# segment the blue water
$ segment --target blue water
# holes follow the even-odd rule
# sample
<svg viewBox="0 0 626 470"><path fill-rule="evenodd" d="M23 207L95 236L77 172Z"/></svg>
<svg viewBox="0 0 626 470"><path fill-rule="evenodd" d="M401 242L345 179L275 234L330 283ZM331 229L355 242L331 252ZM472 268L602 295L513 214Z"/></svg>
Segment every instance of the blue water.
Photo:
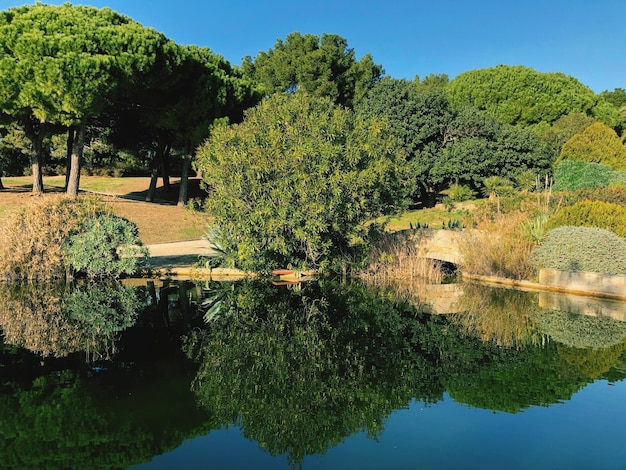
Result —
<svg viewBox="0 0 626 470"><path fill-rule="evenodd" d="M325 454L304 457L303 468L308 470L349 468L368 469L407 469L411 468L444 469L626 469L626 383L611 384L605 380L598 380L579 391L568 402L545 407L534 407L515 414L473 408L455 403L446 393L442 402L427 406L419 402L411 402L408 408L394 412L386 421L384 433L376 440L361 434L351 436ZM174 451L154 458L150 463L132 468L153 470L174 468L197 469L271 469L290 468L286 456L272 457L256 444L246 439L237 428L219 430L186 442Z"/></svg>

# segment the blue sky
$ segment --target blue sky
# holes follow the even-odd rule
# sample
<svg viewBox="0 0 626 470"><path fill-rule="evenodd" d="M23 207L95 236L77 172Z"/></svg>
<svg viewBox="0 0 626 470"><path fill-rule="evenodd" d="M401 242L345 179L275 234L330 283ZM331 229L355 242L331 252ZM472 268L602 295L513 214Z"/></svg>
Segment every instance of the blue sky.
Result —
<svg viewBox="0 0 626 470"><path fill-rule="evenodd" d="M503 64L528 66L542 72L561 72L573 76L597 92L626 87L626 28L623 21L626 5L625 0L531 0L520 2L485 0L412 0L303 0L299 1L225 0L218 2L210 0L81 0L70 3L111 8L161 32L178 43L206 46L238 66L245 55L255 57L259 51L272 48L277 38L284 38L291 32L316 34L333 33L345 37L358 58L371 52L375 62L383 66L387 74L395 78L423 77L432 73L445 73L451 78L465 71ZM0 9L36 2L23 0L0 0ZM42 2L50 4L63 4L62 0Z"/></svg>

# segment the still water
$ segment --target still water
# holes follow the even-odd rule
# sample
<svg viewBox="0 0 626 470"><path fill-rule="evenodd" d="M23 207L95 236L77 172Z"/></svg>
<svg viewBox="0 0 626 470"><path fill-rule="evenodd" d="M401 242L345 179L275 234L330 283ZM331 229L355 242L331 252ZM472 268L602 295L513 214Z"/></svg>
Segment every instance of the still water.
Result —
<svg viewBox="0 0 626 470"><path fill-rule="evenodd" d="M34 286L0 286L0 442L0 468L134 468L138 469L203 468L477 468L626 469L626 305L577 297L549 296L475 285L419 286L366 286L357 282L321 281L286 287L259 280L227 283L151 282L143 285L97 284Z"/></svg>

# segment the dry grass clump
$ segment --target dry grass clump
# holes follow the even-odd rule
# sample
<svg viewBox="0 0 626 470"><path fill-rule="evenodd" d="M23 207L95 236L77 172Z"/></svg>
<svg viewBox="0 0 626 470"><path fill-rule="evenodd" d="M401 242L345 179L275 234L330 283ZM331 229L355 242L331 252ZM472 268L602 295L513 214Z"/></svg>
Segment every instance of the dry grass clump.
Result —
<svg viewBox="0 0 626 470"><path fill-rule="evenodd" d="M369 257L370 262L360 275L364 277L383 279L421 279L433 283L439 283L443 281L445 276L442 268L443 264L441 261L420 257L418 251L415 240L406 232L385 233L371 251Z"/></svg>
<svg viewBox="0 0 626 470"><path fill-rule="evenodd" d="M0 280L39 280L59 278L66 276L66 266L63 245L68 236L76 232L85 219L108 211L98 198L90 197L75 199L64 196L47 196L33 203L22 206L17 211L10 213L0 229Z"/></svg>
<svg viewBox="0 0 626 470"><path fill-rule="evenodd" d="M520 280L535 278L536 268L531 257L535 244L525 233L524 224L527 224L530 218L530 213L516 212L483 220L473 232L467 232L467 236L460 246L464 261L463 271L472 274L503 277Z"/></svg>
<svg viewBox="0 0 626 470"><path fill-rule="evenodd" d="M460 326L467 332L478 336L484 341L492 341L502 347L517 348L529 344L540 344L545 342L545 336L536 333L536 321L538 308L536 297L520 291L472 284L465 284L464 293L460 300L460 313L455 313L450 316L453 322Z"/></svg>

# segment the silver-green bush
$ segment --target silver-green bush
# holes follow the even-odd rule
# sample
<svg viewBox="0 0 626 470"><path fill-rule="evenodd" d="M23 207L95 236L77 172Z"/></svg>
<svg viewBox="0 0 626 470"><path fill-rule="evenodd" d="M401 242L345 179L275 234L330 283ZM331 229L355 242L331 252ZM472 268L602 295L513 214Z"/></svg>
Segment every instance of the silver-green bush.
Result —
<svg viewBox="0 0 626 470"><path fill-rule="evenodd" d="M547 234L544 241L534 252L533 257L538 267L565 270L598 272L609 274L626 274L626 241L611 231L598 228L563 226L550 230Z"/></svg>

